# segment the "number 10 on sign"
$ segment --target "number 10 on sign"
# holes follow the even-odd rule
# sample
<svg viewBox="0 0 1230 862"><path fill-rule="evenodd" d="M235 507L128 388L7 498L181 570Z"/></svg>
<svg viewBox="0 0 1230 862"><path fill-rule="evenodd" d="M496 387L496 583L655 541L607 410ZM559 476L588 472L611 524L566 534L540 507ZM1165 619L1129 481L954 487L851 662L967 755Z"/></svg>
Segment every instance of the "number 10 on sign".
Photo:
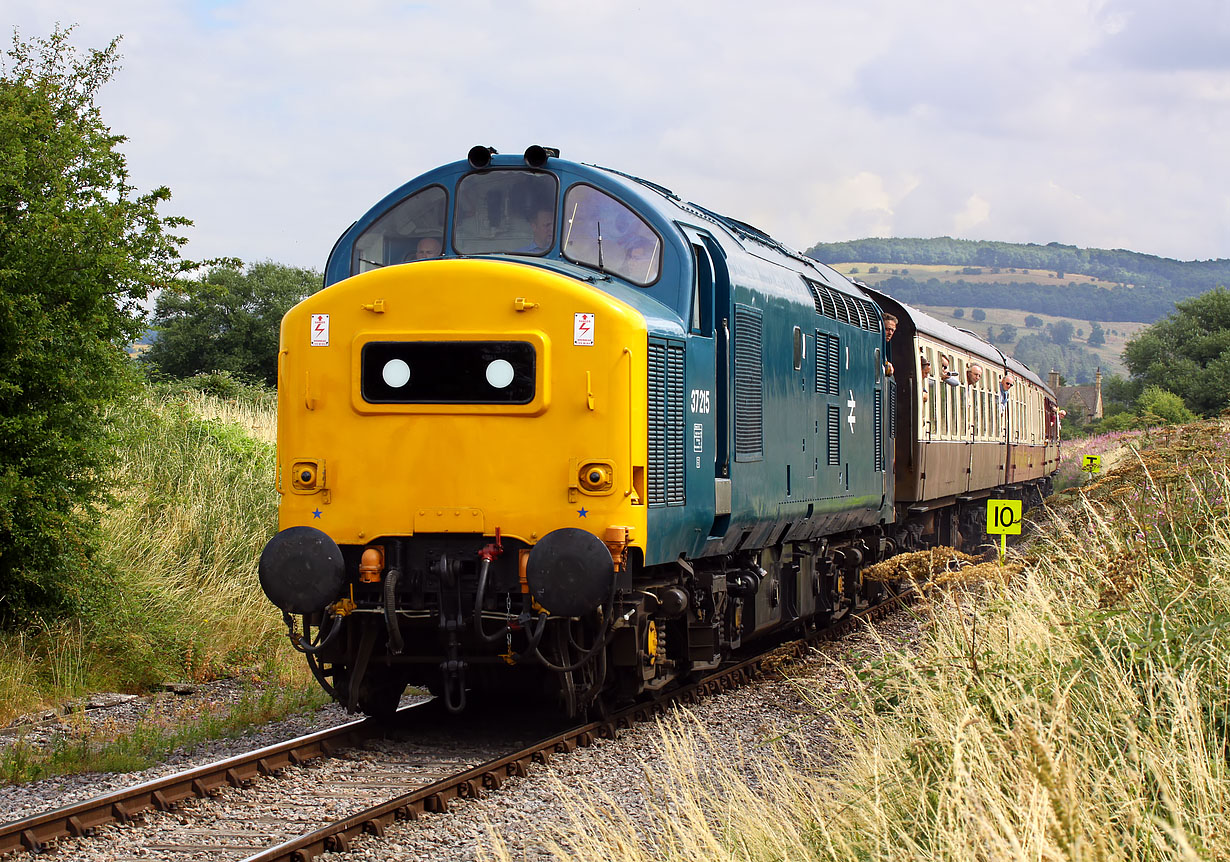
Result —
<svg viewBox="0 0 1230 862"><path fill-rule="evenodd" d="M987 506L987 533L991 535L997 534L1001 535L1001 549L1000 556L1001 562L1006 554L1006 534L1021 534L1022 502L1018 500L990 499Z"/></svg>

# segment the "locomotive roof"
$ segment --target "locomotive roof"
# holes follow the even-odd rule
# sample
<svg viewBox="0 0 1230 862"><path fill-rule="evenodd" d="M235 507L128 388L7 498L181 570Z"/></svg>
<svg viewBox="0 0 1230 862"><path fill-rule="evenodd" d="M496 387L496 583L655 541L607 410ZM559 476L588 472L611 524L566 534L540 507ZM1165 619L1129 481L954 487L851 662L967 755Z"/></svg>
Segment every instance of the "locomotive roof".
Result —
<svg viewBox="0 0 1230 862"><path fill-rule="evenodd" d="M541 165L531 165L526 154L491 154L487 165L477 168L466 159L439 166L403 184L381 199L353 224L338 240L338 246L355 237L382 215L418 190L434 185L452 188L461 177L477 170L519 169L543 171L566 175L570 182L589 182L615 193L633 208L645 215L652 214L667 223L677 222L705 224L749 251L801 272L811 271L812 276L848 294L859 295L859 289L846 277L830 267L787 246L755 226L686 200L665 186L616 169L588 163L576 162L553 155ZM331 254L326 274L326 283L348 276L348 262L339 258L335 263Z"/></svg>

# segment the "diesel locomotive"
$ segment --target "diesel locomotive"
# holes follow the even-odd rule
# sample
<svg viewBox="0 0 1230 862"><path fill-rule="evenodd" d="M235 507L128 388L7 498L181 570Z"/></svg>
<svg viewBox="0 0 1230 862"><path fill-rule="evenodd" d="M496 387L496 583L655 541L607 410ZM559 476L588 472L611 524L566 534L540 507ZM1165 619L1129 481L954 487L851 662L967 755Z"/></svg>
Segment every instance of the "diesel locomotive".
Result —
<svg viewBox="0 0 1230 862"><path fill-rule="evenodd" d="M282 321L278 367L278 531L261 554L260 581L322 686L354 712L389 713L408 684L426 687L454 710L491 693L556 699L569 715L632 698L718 665L744 644L782 630L838 618L885 587L860 578L862 568L897 552L940 544L966 547L982 539L986 497L1039 500L1057 467L1059 431L1054 395L1031 370L969 333L952 328L782 245L763 232L624 172L561 159L554 149L533 146L515 157L482 147L391 192L340 237L327 262L324 289L295 306ZM896 317L896 332L886 339L885 314Z"/></svg>

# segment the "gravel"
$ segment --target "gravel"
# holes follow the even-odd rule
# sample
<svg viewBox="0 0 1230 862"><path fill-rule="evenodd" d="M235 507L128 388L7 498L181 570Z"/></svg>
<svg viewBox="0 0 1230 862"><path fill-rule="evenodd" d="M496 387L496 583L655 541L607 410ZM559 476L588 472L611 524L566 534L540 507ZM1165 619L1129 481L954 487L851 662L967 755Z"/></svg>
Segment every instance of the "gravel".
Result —
<svg viewBox="0 0 1230 862"><path fill-rule="evenodd" d="M296 715L281 721L254 726L240 736L203 743L191 749L174 751L165 761L147 769L129 773L91 773L53 777L21 785L0 786L0 811L3 822L10 822L151 780L354 720L341 706L330 704L313 713ZM71 709L26 715L0 731L0 752L19 740L35 749L45 749L67 739L97 736L117 736L144 721L177 724L200 712L232 706L254 690L252 685L237 678L199 685L184 685L147 697L117 694L101 694L68 705Z"/></svg>
<svg viewBox="0 0 1230 862"><path fill-rule="evenodd" d="M654 775L660 775L665 758L658 723L638 724L615 740L600 740L567 756L554 757L549 768L536 767L526 779L510 779L499 792L480 799L454 802L449 814L424 814L419 821L393 823L382 838L362 835L349 853L327 853L317 858L330 862L493 859L489 832L502 836L512 860L553 860L545 848L547 840L565 838L570 832L567 806L560 796L561 790L577 799L599 799L604 795L633 823L643 837L649 831L652 810L661 804L650 788ZM834 664L881 653L885 646L916 649L921 639L917 615L900 611L874 624L878 637L862 629L834 643L821 644L814 655L791 667L787 678L771 677L675 711L682 717L690 717L713 738L722 741L721 749L702 748L710 762L700 764L701 769L718 764L738 768L738 751L750 752L772 740L782 740L788 754L790 736L804 741L812 752L822 747L832 728L831 714L842 708L844 687L842 670ZM827 702L830 713L819 711L800 696L800 688L808 689L810 698Z"/></svg>
<svg viewBox="0 0 1230 862"><path fill-rule="evenodd" d="M178 811L149 814L139 826L107 827L95 838L62 842L58 855L76 860L181 859L237 859L372 804L381 785L394 780L408 789L432 777L412 774L416 752L445 753L459 735L448 721L412 739L371 743L347 759L329 759L258 781L252 788L224 789L220 798L186 802ZM384 837L361 836L350 853L328 853L319 858L338 862L360 860L492 859L489 831L502 836L513 859L547 860L546 841L569 834L568 806L562 796L594 800L604 793L645 836L654 807L661 803L650 787L666 758L658 725L648 722L567 756L557 755L548 767L536 766L525 779L508 779L502 789L477 800L455 801L449 814L424 814L419 821L392 823ZM864 630L818 647L815 655L791 667L788 678L772 676L675 712L676 717L691 717L722 745L701 747L710 764L738 765L738 751L752 751L770 740L782 740L789 754L791 738L803 739L811 750L821 749L832 725L831 714L842 708L842 672L833 662L879 653L882 641ZM19 787L0 788L0 809L12 820L349 720L343 711L333 705L313 714L256 728L242 738L207 744L142 773L64 777ZM875 624L879 637L892 646L910 646L920 640L916 614L896 613ZM803 702L800 687L829 705L829 714ZM170 697L237 697L224 688ZM137 711L155 707L128 701L104 709ZM456 760L456 764L478 762L472 750ZM507 741L492 739L492 756Z"/></svg>

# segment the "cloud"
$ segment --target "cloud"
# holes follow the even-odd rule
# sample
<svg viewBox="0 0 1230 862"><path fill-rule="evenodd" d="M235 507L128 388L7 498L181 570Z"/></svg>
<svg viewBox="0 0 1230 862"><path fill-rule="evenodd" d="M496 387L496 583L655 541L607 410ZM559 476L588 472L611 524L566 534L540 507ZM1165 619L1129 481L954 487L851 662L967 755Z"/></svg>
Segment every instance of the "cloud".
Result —
<svg viewBox="0 0 1230 862"><path fill-rule="evenodd" d="M967 232L973 238L1111 245L1180 257L1228 257L1226 202L1230 168L1220 152L1230 130L1230 78L1213 62L1211 45L1226 42L1225 13L1211 0L1178 0L1156 14L1147 0L1030 0L1013 6L966 0L785 2L761 9L722 0L671 3L467 0L414 3L356 0L343 8L317 0L299 2L127 0L96 4L64 0L14 0L9 17L26 36L46 34L56 22L80 22L73 42L96 47L121 32L125 67L100 96L106 121L130 139L124 148L138 188L169 184L175 196L166 211L195 219L190 252L199 257L230 255L320 267L338 234L387 193L423 171L460 158L477 142L516 153L532 142L559 147L567 158L608 165L657 181L698 202L757 225L795 247L871 234L928 236Z"/></svg>
<svg viewBox="0 0 1230 862"><path fill-rule="evenodd" d="M1179 2L1159 3L1152 0L1111 0L1100 10L1098 18L1105 37L1097 52L1102 60L1128 68L1152 71L1207 70L1230 70L1230 6L1223 0L1183 0Z"/></svg>

